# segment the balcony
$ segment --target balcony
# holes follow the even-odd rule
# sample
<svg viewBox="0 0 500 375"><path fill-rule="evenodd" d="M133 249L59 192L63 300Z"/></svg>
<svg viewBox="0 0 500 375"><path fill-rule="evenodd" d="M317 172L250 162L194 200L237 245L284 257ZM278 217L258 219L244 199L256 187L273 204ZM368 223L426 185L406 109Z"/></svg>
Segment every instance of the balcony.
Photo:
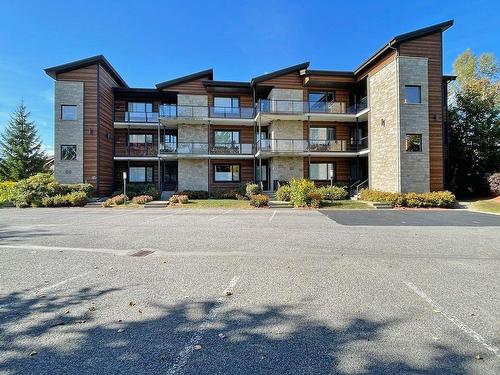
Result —
<svg viewBox="0 0 500 375"><path fill-rule="evenodd" d="M159 120L158 112L139 112L119 111L115 111L114 116L114 123L124 124L127 126L133 124L157 124Z"/></svg>
<svg viewBox="0 0 500 375"><path fill-rule="evenodd" d="M328 121L346 121L355 122L358 117L363 114L367 107L368 102L366 96L358 102L353 104L346 102L331 101L327 102L313 102L294 100L264 99L259 100L256 107L257 114L265 120L269 121L280 118L294 120L307 120L308 118L319 121L323 120ZM364 117L361 121L365 121Z"/></svg>
<svg viewBox="0 0 500 375"><path fill-rule="evenodd" d="M160 145L160 155L168 157L168 156L189 157L215 157L213 158L222 157L230 157L234 158L246 156L253 156L255 153L255 149L253 144L230 143L218 143L210 146L208 143L196 142L167 142Z"/></svg>
<svg viewBox="0 0 500 375"><path fill-rule="evenodd" d="M130 144L129 146L115 145L115 158L129 158L136 159L145 158L147 159L152 157L157 158L158 154L158 146L151 144Z"/></svg>
<svg viewBox="0 0 500 375"><path fill-rule="evenodd" d="M332 154L330 153L343 153L347 155L356 155L368 152L368 144L367 137L357 140L314 140L292 139L269 139L261 140L257 145L257 153L266 154L266 153L275 154L289 154L306 155L327 156Z"/></svg>
<svg viewBox="0 0 500 375"><path fill-rule="evenodd" d="M159 117L162 123L167 124L173 124L178 123L181 119L189 123L208 123L209 119L212 124L221 124L242 123L250 124L253 122L255 109L252 107L234 107L204 106L187 105L165 104L160 106L159 111L160 109Z"/></svg>

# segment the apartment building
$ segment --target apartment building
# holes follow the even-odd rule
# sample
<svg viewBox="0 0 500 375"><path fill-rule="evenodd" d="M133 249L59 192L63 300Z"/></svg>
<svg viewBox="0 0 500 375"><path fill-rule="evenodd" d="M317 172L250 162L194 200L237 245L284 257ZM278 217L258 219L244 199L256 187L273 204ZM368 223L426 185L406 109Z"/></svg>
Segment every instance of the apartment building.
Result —
<svg viewBox="0 0 500 375"><path fill-rule="evenodd" d="M307 177L319 184L343 183L355 188L364 186L394 192L443 190L446 177L446 86L451 77L442 74L442 33L454 23L449 21L394 37L353 71L311 70L308 62L282 69L241 82L215 80L211 69L159 83L153 88L131 88L102 55L46 69L46 73L55 80L55 178L64 183L88 182L94 184L99 195L108 195L121 187L123 172L127 172L128 183L154 183L163 191L196 190L232 190L247 182L259 182L267 192L294 177Z"/></svg>

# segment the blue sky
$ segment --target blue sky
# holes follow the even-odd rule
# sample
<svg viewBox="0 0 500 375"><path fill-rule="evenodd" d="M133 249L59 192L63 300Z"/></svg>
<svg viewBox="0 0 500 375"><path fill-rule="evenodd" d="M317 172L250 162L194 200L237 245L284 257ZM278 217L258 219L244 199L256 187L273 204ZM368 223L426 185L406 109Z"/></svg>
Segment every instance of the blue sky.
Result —
<svg viewBox="0 0 500 375"><path fill-rule="evenodd" d="M19 102L23 98L37 124L44 144L50 152L53 147L53 80L43 73L44 68L99 54L104 54L131 87L152 87L159 82L208 68L214 68L216 80L248 80L252 77L287 66L307 61L311 61L311 69L352 70L395 35L451 19L455 19L455 25L444 34L444 73L451 73L453 59L468 47L477 53L493 52L500 57L500 3L496 1L342 1L205 1L96 1L92 0L53 2L7 0L0 3L0 132Z"/></svg>

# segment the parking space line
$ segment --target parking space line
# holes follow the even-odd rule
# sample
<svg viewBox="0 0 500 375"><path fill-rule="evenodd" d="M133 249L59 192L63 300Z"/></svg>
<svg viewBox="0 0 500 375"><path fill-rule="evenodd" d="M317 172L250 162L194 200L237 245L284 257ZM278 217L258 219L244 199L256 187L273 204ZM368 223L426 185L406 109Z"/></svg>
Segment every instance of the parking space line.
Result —
<svg viewBox="0 0 500 375"><path fill-rule="evenodd" d="M467 335L482 345L488 350L495 354L498 357L500 357L499 348L491 345L478 333L466 325L455 316L444 311L439 304L434 301L426 294L421 290L413 284L409 282L405 282L406 286L431 306L436 313L438 313L452 323Z"/></svg>
<svg viewBox="0 0 500 375"><path fill-rule="evenodd" d="M38 290L37 293L40 293L45 292L52 289L57 288L69 282L82 277L85 276L91 272L92 271L88 271L71 277L54 284L44 287Z"/></svg>
<svg viewBox="0 0 500 375"><path fill-rule="evenodd" d="M203 319L201 324L179 353L174 363L168 369L166 373L170 375L174 375L180 372L187 363L194 350L194 346L202 341L202 333L207 329L209 324L215 320L224 299L223 297L219 297L216 304L207 314ZM241 277L236 276L231 279L231 281L223 292L232 291Z"/></svg>
<svg viewBox="0 0 500 375"><path fill-rule="evenodd" d="M157 221L165 217L173 216L183 212L183 213L191 211L191 209L176 209L178 210L170 213L164 214L163 214L157 217L147 220L149 222Z"/></svg>
<svg viewBox="0 0 500 375"><path fill-rule="evenodd" d="M217 218L231 211L232 210L226 210L224 211L219 215L213 217L207 220L210 221L215 220Z"/></svg>
<svg viewBox="0 0 500 375"><path fill-rule="evenodd" d="M270 223L271 222L276 214L277 211L275 209L273 213L269 219Z"/></svg>

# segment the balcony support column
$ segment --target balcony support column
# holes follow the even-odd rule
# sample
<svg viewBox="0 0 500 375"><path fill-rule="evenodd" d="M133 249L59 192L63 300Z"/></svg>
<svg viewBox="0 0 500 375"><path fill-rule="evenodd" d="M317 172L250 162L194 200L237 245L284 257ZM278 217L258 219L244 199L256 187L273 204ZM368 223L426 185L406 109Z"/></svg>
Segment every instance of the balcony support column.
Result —
<svg viewBox="0 0 500 375"><path fill-rule="evenodd" d="M307 149L309 153L310 150L310 116L308 116L307 127Z"/></svg>
<svg viewBox="0 0 500 375"><path fill-rule="evenodd" d="M126 139L127 147L127 156L130 156L130 125L127 125L127 141Z"/></svg>
<svg viewBox="0 0 500 375"><path fill-rule="evenodd" d="M158 167L158 189L160 192L160 194L162 190L161 181L162 183L162 178L161 161L159 157L158 158L158 163L157 161Z"/></svg>
<svg viewBox="0 0 500 375"><path fill-rule="evenodd" d="M354 138L355 138L356 146L356 150L358 153L359 149L359 142L358 138L359 134L359 119L356 115L356 133Z"/></svg>
<svg viewBox="0 0 500 375"><path fill-rule="evenodd" d="M211 197L211 183L210 179L211 163L211 155L210 157L211 151L211 141L210 143L211 137L211 122L209 119L208 124L207 140L208 142L208 151L207 149L208 156L207 169L208 167L207 174L207 179L208 177L207 185L208 195L210 199Z"/></svg>

